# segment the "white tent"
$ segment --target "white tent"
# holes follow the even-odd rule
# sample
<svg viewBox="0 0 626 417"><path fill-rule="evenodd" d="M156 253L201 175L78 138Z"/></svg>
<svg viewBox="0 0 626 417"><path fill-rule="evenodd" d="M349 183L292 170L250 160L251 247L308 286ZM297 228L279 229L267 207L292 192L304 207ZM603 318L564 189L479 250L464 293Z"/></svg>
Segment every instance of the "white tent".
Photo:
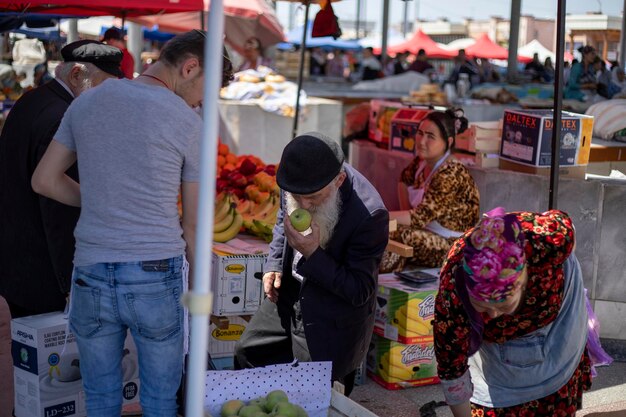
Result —
<svg viewBox="0 0 626 417"><path fill-rule="evenodd" d="M464 49L476 43L476 39L467 37L469 38L463 38L457 39L447 44L437 43L440 47L446 50L453 51L457 51L461 49Z"/></svg>
<svg viewBox="0 0 626 417"><path fill-rule="evenodd" d="M555 53L551 51L542 45L538 40L535 39L530 42L522 47L518 48L518 56L525 56L532 57L536 53L538 54L540 63L543 63L547 57L550 57L553 63L555 62Z"/></svg>

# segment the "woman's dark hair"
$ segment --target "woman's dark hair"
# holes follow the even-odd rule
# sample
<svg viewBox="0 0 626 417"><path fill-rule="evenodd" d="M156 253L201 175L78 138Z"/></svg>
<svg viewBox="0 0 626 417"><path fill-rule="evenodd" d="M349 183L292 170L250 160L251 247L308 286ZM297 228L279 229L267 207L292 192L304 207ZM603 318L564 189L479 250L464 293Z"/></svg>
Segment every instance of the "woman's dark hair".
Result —
<svg viewBox="0 0 626 417"><path fill-rule="evenodd" d="M462 109L458 108L451 108L444 111L435 111L428 114L424 119L431 121L437 126L446 144L446 152L450 148L454 148L455 145L456 135L463 132L467 129L469 124L468 119L464 117L464 113ZM448 140L449 136L453 138L452 146L449 146Z"/></svg>

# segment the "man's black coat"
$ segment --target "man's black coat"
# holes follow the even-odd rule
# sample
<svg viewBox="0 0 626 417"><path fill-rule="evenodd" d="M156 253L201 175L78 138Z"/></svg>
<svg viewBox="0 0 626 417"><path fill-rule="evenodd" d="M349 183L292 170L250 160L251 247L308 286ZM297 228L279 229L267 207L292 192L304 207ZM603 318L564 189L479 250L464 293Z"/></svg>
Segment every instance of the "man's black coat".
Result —
<svg viewBox="0 0 626 417"><path fill-rule="evenodd" d="M30 184L32 175L58 128L62 118L73 97L58 81L54 80L24 94L15 104L8 116L0 136L0 294L13 304L34 312L41 313L63 309L65 302L65 294L69 292L75 243L73 233L79 214L79 209L67 206L36 194ZM71 177L78 180L77 167L75 163L66 173Z"/></svg>
<svg viewBox="0 0 626 417"><path fill-rule="evenodd" d="M298 295L309 353L313 361L333 361L333 379L341 378L357 368L365 357L373 329L379 264L388 242L389 215L380 196L373 186L357 171L349 165L345 165L347 177L340 189L342 204L340 218L325 249L319 248L306 260L301 260L296 271L305 278ZM293 250L285 239L282 223L285 210L280 210L264 272L277 270L283 274L279 291L278 312L284 311L279 304L292 302L290 287L297 285L292 275Z"/></svg>

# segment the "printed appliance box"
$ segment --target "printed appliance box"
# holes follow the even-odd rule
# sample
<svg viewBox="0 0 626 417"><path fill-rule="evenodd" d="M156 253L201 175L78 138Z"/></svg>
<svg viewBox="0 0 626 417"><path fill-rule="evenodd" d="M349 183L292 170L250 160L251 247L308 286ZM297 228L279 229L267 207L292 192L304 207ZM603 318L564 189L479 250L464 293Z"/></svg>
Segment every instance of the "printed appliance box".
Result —
<svg viewBox="0 0 626 417"><path fill-rule="evenodd" d="M551 166L551 140L553 128L553 112L549 110L505 110L500 154L501 158L532 166L541 167ZM569 112L562 112L559 162L561 166L567 166L588 165L593 127L593 117Z"/></svg>
<svg viewBox="0 0 626 417"><path fill-rule="evenodd" d="M229 316L223 321L210 320L209 328L209 336L208 351L213 359L235 356L234 355L234 350L236 342L239 340L248 323L243 317L237 316Z"/></svg>
<svg viewBox="0 0 626 417"><path fill-rule="evenodd" d="M439 381L433 343L413 344L403 344L374 335L367 356L367 374L376 382L388 389L394 390L423 385L435 384Z"/></svg>
<svg viewBox="0 0 626 417"><path fill-rule="evenodd" d="M374 333L387 339L407 344L428 343L433 341L433 331L431 322L434 318L434 306L438 285L437 281L424 284L419 284L399 279L394 274L383 274L379 276Z"/></svg>
<svg viewBox="0 0 626 417"><path fill-rule="evenodd" d="M231 255L214 251L212 257L212 270L213 288L215 288L212 314L220 316L228 316L242 314L248 314L256 312L263 298L262 283L263 267L267 254Z"/></svg>
<svg viewBox="0 0 626 417"><path fill-rule="evenodd" d="M369 139L381 143L389 143L391 120L397 110L406 106L399 102L374 99L370 101L370 113L368 133Z"/></svg>
<svg viewBox="0 0 626 417"><path fill-rule="evenodd" d="M421 108L401 108L396 111L391 120L389 150L407 153L412 155L416 153L416 134L420 123L432 110Z"/></svg>
<svg viewBox="0 0 626 417"><path fill-rule="evenodd" d="M12 343L12 354L14 369L15 417L51 417L86 416L85 398L79 366L80 360L74 334L68 331L68 320L63 312L55 312L34 316L13 319L11 323ZM126 340L122 365L124 380L122 391L124 405L139 402L139 381L138 364L135 346L129 334Z"/></svg>

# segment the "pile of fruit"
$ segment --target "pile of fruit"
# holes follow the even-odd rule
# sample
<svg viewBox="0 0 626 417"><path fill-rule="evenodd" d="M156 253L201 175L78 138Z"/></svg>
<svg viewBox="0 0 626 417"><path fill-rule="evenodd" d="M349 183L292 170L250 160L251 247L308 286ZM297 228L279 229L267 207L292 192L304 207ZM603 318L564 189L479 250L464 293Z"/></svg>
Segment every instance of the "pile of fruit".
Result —
<svg viewBox="0 0 626 417"><path fill-rule="evenodd" d="M253 155L234 155L226 144L218 143L218 167L216 189L217 193L215 205L214 226L214 242L226 242L236 236L242 229L269 242L272 238L272 232L280 205L279 188L275 179L276 165L266 165L257 157Z"/></svg>
<svg viewBox="0 0 626 417"><path fill-rule="evenodd" d="M268 393L266 396L251 400L247 404L243 401L236 399L228 401L222 406L220 413L220 417L270 417L309 417L304 409L298 405L290 403L287 394L281 390L276 390Z"/></svg>

